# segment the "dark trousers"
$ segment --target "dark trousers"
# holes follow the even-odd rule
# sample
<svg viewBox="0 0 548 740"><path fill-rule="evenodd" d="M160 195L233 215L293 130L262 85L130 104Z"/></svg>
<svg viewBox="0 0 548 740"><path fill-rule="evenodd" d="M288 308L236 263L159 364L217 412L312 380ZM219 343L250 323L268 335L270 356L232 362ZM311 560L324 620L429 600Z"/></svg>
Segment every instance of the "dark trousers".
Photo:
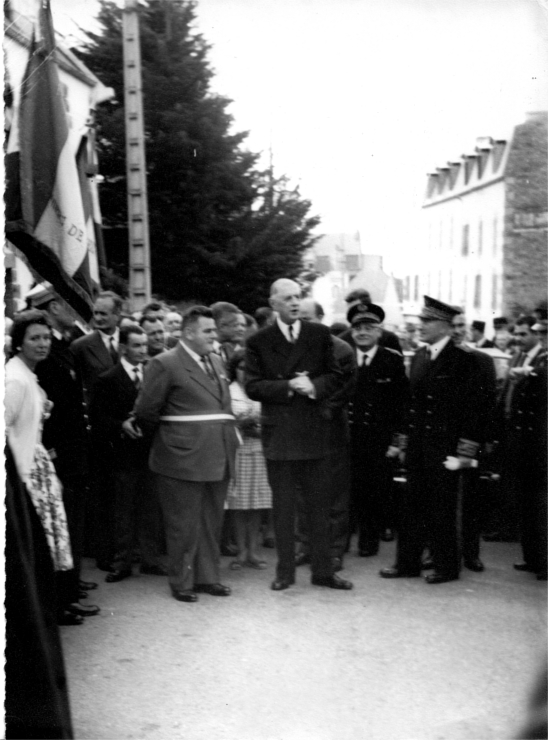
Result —
<svg viewBox="0 0 548 740"><path fill-rule="evenodd" d="M310 460L267 460L268 476L273 495L273 521L278 558L277 571L277 579L293 580L295 576L295 521L298 503L298 489L302 496L302 510L308 525L310 544L311 569L314 576L321 577L329 577L333 573L330 552L330 523L329 519L330 501L330 478L328 458Z"/></svg>
<svg viewBox="0 0 548 740"><path fill-rule="evenodd" d="M90 483L88 504L86 510L86 554L95 558L98 563L105 566L111 564L114 557L114 488L114 483L112 475L112 462L109 450L101 440L93 439L90 454Z"/></svg>
<svg viewBox="0 0 548 740"><path fill-rule="evenodd" d="M67 604L78 602L80 592L79 583L84 546L86 497L87 487L85 476L81 475L68 476L64 475L60 478L63 488L63 500L70 539L74 568L67 571L56 571L55 576L60 610Z"/></svg>
<svg viewBox="0 0 548 740"><path fill-rule="evenodd" d="M142 566L161 566L162 538L161 512L156 492L152 485L151 475L148 469L136 465L132 467L124 466L117 469L113 472L115 488L114 517L114 530L115 552L113 567L120 570L131 570L135 542L139 546Z"/></svg>
<svg viewBox="0 0 548 740"><path fill-rule="evenodd" d="M331 557L343 558L348 538L349 507L350 497L350 456L347 446L331 450L327 459L327 465L329 469L330 483L329 518L330 526L330 551ZM301 544L301 551L309 555L310 551L310 539L307 518L305 514L306 507L301 493L299 490L298 525L297 536Z"/></svg>
<svg viewBox="0 0 548 740"><path fill-rule="evenodd" d="M400 527L398 535L397 556L397 568L405 572L419 575L421 567L421 560L424 549L429 547L435 570L449 577L458 577L460 569L460 557L457 527L457 516L459 481L459 474L453 471L448 471L440 464L426 467L409 464L408 483L402 499Z"/></svg>
<svg viewBox="0 0 548 740"><path fill-rule="evenodd" d="M540 459L545 453L541 450L536 460L527 460L526 455L522 461L522 472L520 492L520 527L521 531L520 538L524 561L535 571L540 574L545 574L547 570L547 491L546 470Z"/></svg>
<svg viewBox="0 0 548 740"><path fill-rule="evenodd" d="M480 478L479 471L475 469L463 470L461 474L462 496L462 525L461 529L462 549L462 555L465 560L473 560L479 558L481 533L484 529L487 505L486 498L486 485Z"/></svg>
<svg viewBox="0 0 548 740"><path fill-rule="evenodd" d="M168 560L168 578L171 586L183 590L191 590L195 584L211 584L219 582L220 539L224 508L228 486L228 475L223 481L209 482L198 482L181 480L154 473L154 487L157 492L163 516L166 536Z"/></svg>
<svg viewBox="0 0 548 740"><path fill-rule="evenodd" d="M353 440L352 451L352 491L350 511L350 532L358 531L358 549L378 552L380 537L383 531L394 526L392 484L393 463L385 456L388 445L379 448L372 440L360 438Z"/></svg>

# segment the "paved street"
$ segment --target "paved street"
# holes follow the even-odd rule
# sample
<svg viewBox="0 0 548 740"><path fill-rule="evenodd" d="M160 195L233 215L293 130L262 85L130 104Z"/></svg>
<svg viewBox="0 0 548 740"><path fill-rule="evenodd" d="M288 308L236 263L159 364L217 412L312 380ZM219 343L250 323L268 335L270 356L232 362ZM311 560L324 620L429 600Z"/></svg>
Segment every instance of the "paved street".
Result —
<svg viewBox="0 0 548 740"><path fill-rule="evenodd" d="M282 593L269 590L274 568L274 551L264 550L269 570L232 572L223 557L224 581L234 589L229 599L201 595L198 604L179 603L170 596L165 578L140 575L116 584L104 584L104 574L88 565L82 577L101 582L87 601L101 605L101 615L87 619L83 626L62 628L76 740L146 739L153 740L494 740L513 738L521 725L530 689L543 662L546 627L546 584L511 568L520 555L518 544L484 543L485 574L464 573L460 581L431 587L418 579L388 581L378 578L379 567L392 564L394 544L383 544L379 557L364 559L349 554L343 575L356 583L351 593L310 586L308 568L298 568L298 585Z"/></svg>

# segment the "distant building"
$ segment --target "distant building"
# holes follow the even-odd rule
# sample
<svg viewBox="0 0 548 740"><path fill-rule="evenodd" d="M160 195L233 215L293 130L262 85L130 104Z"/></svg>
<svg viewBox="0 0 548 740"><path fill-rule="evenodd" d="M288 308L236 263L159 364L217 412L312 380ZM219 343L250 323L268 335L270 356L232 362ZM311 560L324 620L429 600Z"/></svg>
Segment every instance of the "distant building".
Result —
<svg viewBox="0 0 548 740"><path fill-rule="evenodd" d="M383 271L381 255L362 254L359 232L353 235L345 234L329 234L322 237L310 251L305 261L308 267L321 274L313 284L312 297L322 304L326 315L325 324L346 320L347 306L344 299L349 292L358 288L363 288L369 291L373 301L382 305L387 313L386 323L395 326L401 324L401 281L395 279Z"/></svg>
<svg viewBox="0 0 548 740"><path fill-rule="evenodd" d="M548 112L529 113L526 121L515 127L509 140L486 137L478 138L474 153L462 157L428 176L426 197L423 206L423 253L417 256L417 270L404 279L404 312L409 315L417 314L424 293L463 307L469 319L481 319L489 322L496 315L514 316L525 310L531 310L539 301L546 299L548 266Z"/></svg>

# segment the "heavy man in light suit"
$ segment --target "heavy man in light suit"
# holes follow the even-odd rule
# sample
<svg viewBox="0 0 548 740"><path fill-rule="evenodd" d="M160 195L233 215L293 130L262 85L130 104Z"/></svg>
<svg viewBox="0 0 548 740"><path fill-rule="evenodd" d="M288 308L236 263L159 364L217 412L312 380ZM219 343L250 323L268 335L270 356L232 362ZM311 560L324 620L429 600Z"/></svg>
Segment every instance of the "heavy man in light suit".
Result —
<svg viewBox="0 0 548 740"><path fill-rule="evenodd" d="M182 338L176 347L151 359L146 368L142 390L134 410L136 428L155 428L149 460L164 517L168 556L168 577L173 597L180 601L195 602L199 592L228 597L230 589L219 582L219 541L229 478L234 475L234 463L238 439L231 410L229 390L221 363L211 352L216 335L215 323L210 310L201 306L194 306L184 313L182 327Z"/></svg>

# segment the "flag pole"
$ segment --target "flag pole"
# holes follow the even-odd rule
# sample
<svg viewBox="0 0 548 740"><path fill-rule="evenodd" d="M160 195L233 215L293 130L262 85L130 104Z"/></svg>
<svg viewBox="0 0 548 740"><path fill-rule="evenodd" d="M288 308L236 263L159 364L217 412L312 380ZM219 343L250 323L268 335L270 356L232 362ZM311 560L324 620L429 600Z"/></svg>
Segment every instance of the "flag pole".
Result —
<svg viewBox="0 0 548 740"><path fill-rule="evenodd" d="M142 95L141 60L137 0L125 0L123 19L124 91L125 105L126 160L129 243L129 286L130 298L133 310L141 310L151 299L151 278L147 188Z"/></svg>

